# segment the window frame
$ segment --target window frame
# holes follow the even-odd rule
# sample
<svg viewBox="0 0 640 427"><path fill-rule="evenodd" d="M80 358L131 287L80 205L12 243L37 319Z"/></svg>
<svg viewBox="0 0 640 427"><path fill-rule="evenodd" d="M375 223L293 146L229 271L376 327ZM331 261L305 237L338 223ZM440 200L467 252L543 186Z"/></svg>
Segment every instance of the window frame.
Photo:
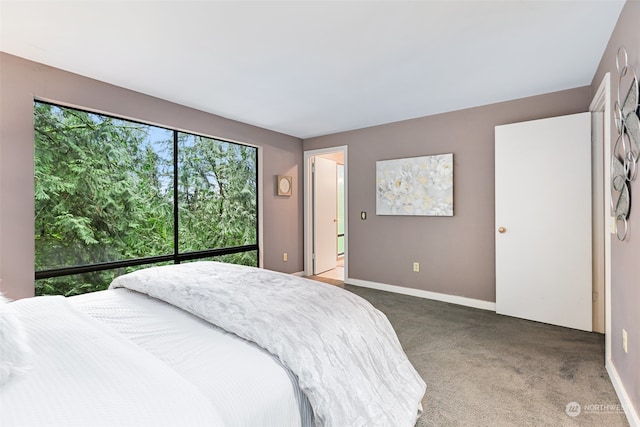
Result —
<svg viewBox="0 0 640 427"><path fill-rule="evenodd" d="M261 155L259 146L191 131L187 131L165 126L149 123L143 121L77 107L40 99L34 98L34 111L36 103L48 104L58 108L70 109L113 119L125 121L146 126L152 126L170 131L173 135L173 225L173 253L161 255L134 258L130 259L52 268L35 271L35 280L122 268L154 264L162 262L172 262L179 265L182 261L190 261L200 259L245 252L256 251L256 267L261 267L261 258L260 244L261 240L260 229L261 216L260 165ZM179 252L179 226L178 215L179 211L178 166L178 133L187 134L255 149L255 199L256 205L255 225L256 243L252 244L187 252ZM34 123L34 146L35 144L35 121Z"/></svg>

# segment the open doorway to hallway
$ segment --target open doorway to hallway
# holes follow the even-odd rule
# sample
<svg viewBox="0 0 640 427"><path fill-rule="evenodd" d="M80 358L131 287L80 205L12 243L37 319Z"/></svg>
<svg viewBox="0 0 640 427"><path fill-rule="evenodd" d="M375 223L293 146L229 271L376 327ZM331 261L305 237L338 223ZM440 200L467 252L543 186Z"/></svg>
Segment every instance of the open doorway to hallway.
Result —
<svg viewBox="0 0 640 427"><path fill-rule="evenodd" d="M304 272L305 276L311 276L338 281L344 281L347 271L348 258L347 249L348 245L347 202L347 146L305 151L305 180L304 207L305 229L305 267Z"/></svg>

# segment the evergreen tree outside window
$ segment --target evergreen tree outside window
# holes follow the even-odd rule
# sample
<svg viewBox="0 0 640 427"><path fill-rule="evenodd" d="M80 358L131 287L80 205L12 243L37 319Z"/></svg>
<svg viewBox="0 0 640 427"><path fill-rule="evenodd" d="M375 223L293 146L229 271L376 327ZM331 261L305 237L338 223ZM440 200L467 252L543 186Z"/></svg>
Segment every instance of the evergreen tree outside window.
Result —
<svg viewBox="0 0 640 427"><path fill-rule="evenodd" d="M257 148L37 101L34 106L35 134L35 251L36 295L51 294L72 295L106 288L114 276L142 267L200 259L216 259L227 262L258 266L257 228Z"/></svg>

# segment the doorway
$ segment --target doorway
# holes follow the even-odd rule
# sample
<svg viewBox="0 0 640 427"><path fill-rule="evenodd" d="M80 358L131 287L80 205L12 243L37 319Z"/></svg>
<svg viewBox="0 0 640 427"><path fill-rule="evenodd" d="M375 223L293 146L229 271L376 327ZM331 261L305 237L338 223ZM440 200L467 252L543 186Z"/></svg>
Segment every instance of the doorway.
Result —
<svg viewBox="0 0 640 427"><path fill-rule="evenodd" d="M348 210L347 183L348 177L347 146L341 146L323 149L304 151L304 276L316 275L334 280L343 281L348 277Z"/></svg>

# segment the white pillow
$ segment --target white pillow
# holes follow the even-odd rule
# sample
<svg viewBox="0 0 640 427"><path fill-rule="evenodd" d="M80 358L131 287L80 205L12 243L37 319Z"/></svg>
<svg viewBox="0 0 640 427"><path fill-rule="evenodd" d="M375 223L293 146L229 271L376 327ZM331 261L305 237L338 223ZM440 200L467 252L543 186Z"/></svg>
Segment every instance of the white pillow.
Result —
<svg viewBox="0 0 640 427"><path fill-rule="evenodd" d="M8 300L0 293L0 386L8 382L12 376L26 372L27 368L27 360L30 352L25 331L21 322Z"/></svg>

